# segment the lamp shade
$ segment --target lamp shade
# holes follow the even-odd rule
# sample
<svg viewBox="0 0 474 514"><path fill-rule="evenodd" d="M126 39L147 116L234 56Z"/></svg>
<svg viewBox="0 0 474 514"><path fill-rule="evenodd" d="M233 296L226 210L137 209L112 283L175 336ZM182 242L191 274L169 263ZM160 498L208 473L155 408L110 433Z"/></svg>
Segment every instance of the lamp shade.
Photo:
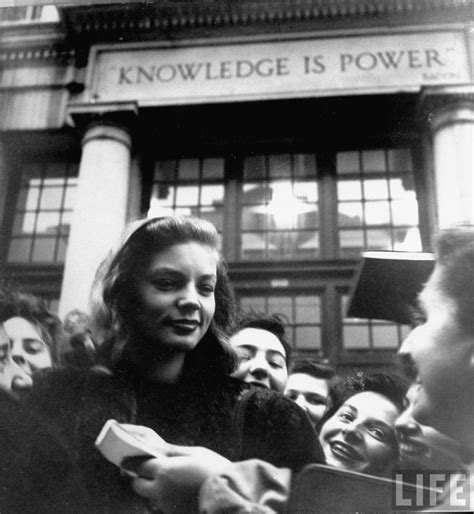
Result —
<svg viewBox="0 0 474 514"><path fill-rule="evenodd" d="M348 305L347 317L387 320L402 324L413 324L412 310L416 305L418 295L434 269L435 261L433 254L422 252L368 251L362 254L363 258L359 269L356 275Z"/></svg>

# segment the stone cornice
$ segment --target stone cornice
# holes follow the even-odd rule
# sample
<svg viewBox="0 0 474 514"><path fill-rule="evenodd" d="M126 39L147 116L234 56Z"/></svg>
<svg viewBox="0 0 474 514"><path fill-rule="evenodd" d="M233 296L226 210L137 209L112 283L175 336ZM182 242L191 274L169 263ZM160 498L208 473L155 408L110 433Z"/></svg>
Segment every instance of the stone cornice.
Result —
<svg viewBox="0 0 474 514"><path fill-rule="evenodd" d="M375 19L396 18L400 20L415 17L418 22L426 16L431 23L438 16L438 22L449 21L468 22L474 18L474 2L470 0L260 0L202 0L200 1L169 1L139 2L124 4L66 7L61 10L70 33L79 35L111 32L115 33L169 31L190 28L214 28L228 26L237 26L290 23L310 21L332 21L364 18Z"/></svg>
<svg viewBox="0 0 474 514"><path fill-rule="evenodd" d="M74 57L75 53L72 49L63 50L53 47L47 47L39 48L18 48L0 51L0 63L6 65L21 62L28 62L53 61L56 63L62 63L64 64L71 61Z"/></svg>
<svg viewBox="0 0 474 514"><path fill-rule="evenodd" d="M0 36L0 62L3 65L13 64L19 62L37 62L42 61L69 62L74 56L74 51L70 45L67 45L65 36L58 24L42 24L28 25L26 24L19 27L1 27Z"/></svg>

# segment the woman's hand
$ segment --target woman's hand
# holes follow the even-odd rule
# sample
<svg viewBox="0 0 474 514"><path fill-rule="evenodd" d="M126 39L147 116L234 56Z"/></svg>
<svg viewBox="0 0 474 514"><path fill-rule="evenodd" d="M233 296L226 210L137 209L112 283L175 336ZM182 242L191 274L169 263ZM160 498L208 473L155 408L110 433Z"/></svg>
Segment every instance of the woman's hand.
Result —
<svg viewBox="0 0 474 514"><path fill-rule="evenodd" d="M137 475L132 481L132 487L138 494L151 500L154 507L166 513L179 512L195 512L197 508L198 495L201 486L206 479L212 475L221 473L231 462L215 452L202 447L189 447L173 445L168 445L167 449L162 456L144 461L140 457L137 461L132 458L123 460L122 468Z"/></svg>

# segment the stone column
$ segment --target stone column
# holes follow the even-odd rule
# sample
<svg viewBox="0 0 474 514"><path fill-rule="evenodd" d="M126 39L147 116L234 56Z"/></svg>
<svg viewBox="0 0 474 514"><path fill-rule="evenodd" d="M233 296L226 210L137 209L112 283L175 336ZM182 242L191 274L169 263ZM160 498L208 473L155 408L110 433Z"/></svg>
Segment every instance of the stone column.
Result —
<svg viewBox="0 0 474 514"><path fill-rule="evenodd" d="M127 129L112 123L92 123L84 135L78 182L76 205L72 219L58 314L62 317L72 309L77 308L88 311L90 289L97 267L113 244L119 239L127 221L128 194L131 160L131 138Z"/></svg>
<svg viewBox="0 0 474 514"><path fill-rule="evenodd" d="M444 228L457 224L474 224L474 94L445 94L429 97L426 104L429 109L429 119L432 136L434 175L438 228Z"/></svg>

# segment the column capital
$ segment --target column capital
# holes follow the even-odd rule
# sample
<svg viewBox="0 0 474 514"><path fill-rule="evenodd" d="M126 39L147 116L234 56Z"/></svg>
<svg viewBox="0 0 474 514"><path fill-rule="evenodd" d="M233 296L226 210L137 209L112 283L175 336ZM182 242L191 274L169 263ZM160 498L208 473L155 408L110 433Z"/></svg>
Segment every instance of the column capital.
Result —
<svg viewBox="0 0 474 514"><path fill-rule="evenodd" d="M113 140L123 144L128 148L131 149L132 145L130 130L126 126L109 121L96 121L91 122L87 128L82 140L82 146L93 140L100 139L104 139Z"/></svg>
<svg viewBox="0 0 474 514"><path fill-rule="evenodd" d="M86 102L82 103L70 103L66 109L66 121L71 127L84 128L95 122L104 123L110 123L125 126L131 126L138 116L138 107L135 102L93 103Z"/></svg>
<svg viewBox="0 0 474 514"><path fill-rule="evenodd" d="M419 102L419 110L421 119L428 124L433 133L448 125L462 123L474 123L474 85L467 85L465 86L435 87L431 88L427 88L422 91Z"/></svg>

